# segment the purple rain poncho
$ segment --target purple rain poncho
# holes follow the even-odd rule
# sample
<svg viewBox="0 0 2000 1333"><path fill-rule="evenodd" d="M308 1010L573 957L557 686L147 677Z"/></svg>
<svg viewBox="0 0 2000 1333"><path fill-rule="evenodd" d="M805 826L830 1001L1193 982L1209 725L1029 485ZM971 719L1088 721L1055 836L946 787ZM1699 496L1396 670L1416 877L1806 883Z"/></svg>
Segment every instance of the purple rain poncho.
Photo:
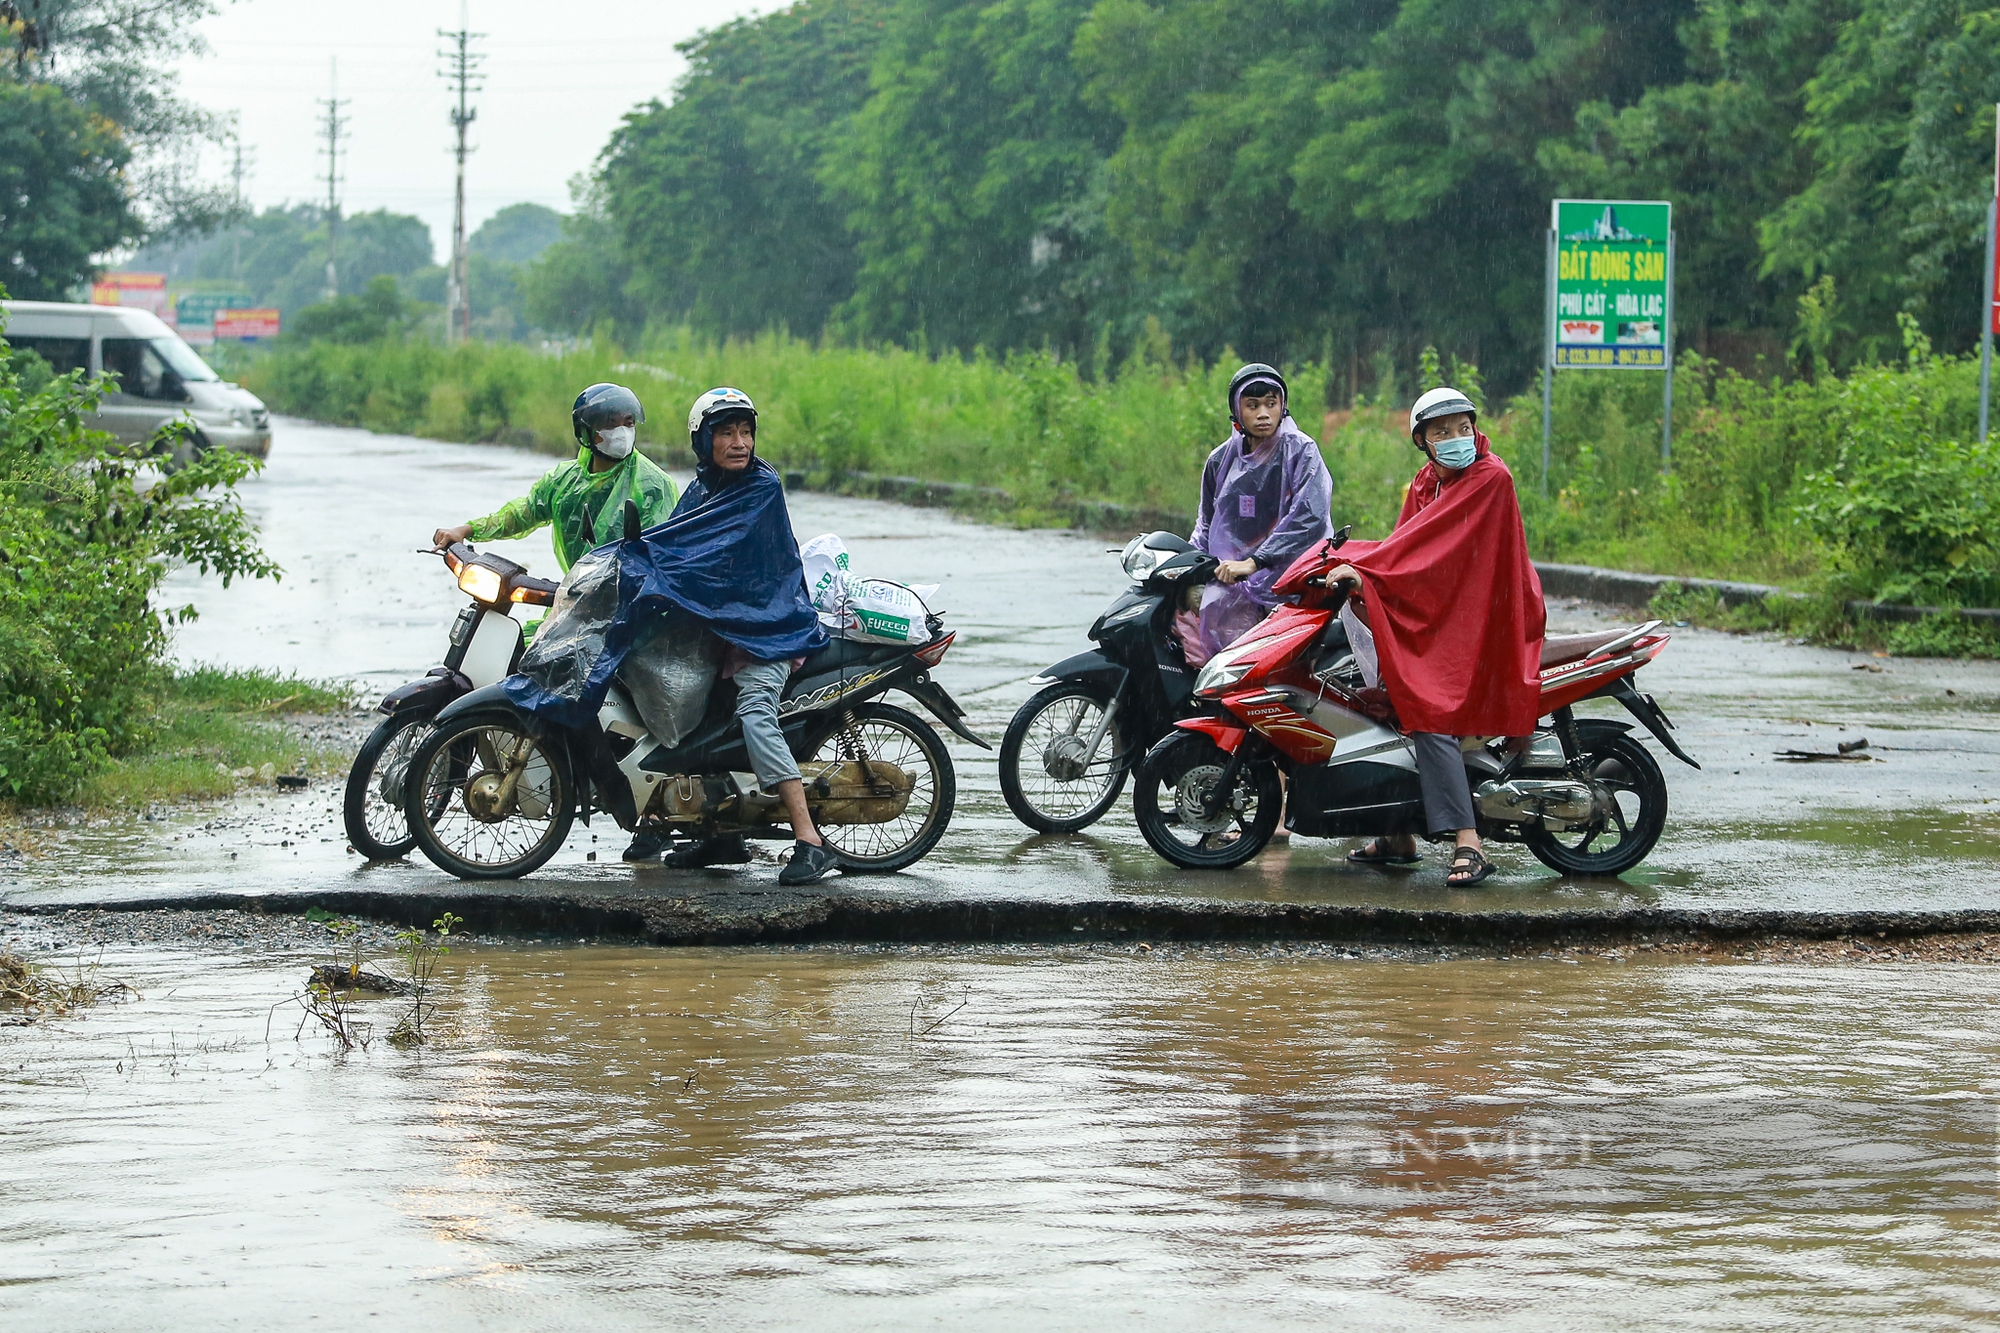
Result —
<svg viewBox="0 0 2000 1333"><path fill-rule="evenodd" d="M1190 540L1198 548L1224 561L1256 557L1262 566L1252 577L1232 585L1211 582L1204 590L1200 612L1198 644L1187 645L1190 662L1197 656L1204 661L1260 621L1280 600L1268 591L1289 565L1313 543L1330 535L1331 477L1317 447L1287 413L1273 438L1246 456L1239 430L1209 456L1204 469L1198 519Z"/></svg>

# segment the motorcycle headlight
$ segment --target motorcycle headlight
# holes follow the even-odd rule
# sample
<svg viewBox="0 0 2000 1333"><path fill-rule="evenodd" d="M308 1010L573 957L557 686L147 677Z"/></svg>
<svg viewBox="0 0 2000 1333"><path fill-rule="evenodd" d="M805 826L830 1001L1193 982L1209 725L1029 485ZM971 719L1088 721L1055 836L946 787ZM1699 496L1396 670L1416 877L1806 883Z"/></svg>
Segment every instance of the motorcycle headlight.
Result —
<svg viewBox="0 0 2000 1333"><path fill-rule="evenodd" d="M485 566L468 563L459 570L458 584L461 589L476 600L487 603L496 603L501 600L503 580L499 572Z"/></svg>
<svg viewBox="0 0 2000 1333"><path fill-rule="evenodd" d="M1164 553L1143 545L1143 537L1135 537L1125 550L1122 559L1125 572L1136 582L1143 582L1165 557Z"/></svg>
<svg viewBox="0 0 2000 1333"><path fill-rule="evenodd" d="M1210 659L1201 669L1194 684L1194 692L1199 695L1213 695L1241 681L1252 670L1255 655L1275 640L1272 636L1264 636L1239 645L1233 645Z"/></svg>

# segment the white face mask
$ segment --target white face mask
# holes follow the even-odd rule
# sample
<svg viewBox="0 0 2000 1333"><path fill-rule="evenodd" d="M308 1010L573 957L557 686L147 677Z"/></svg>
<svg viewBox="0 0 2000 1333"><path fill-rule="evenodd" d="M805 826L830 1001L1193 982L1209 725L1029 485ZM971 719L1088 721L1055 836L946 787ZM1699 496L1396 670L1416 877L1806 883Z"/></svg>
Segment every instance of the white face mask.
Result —
<svg viewBox="0 0 2000 1333"><path fill-rule="evenodd" d="M627 457L634 448L636 432L634 426L619 426L599 431L598 441L593 447L595 451L610 459L618 460Z"/></svg>

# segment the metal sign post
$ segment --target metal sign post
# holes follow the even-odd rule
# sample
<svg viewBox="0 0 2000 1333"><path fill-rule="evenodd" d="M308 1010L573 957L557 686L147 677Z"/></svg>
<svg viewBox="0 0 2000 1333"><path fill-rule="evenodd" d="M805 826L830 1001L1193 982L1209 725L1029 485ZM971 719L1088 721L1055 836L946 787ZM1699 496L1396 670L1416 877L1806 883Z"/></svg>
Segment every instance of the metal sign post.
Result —
<svg viewBox="0 0 2000 1333"><path fill-rule="evenodd" d="M1549 493L1549 476L1551 463L1552 390L1556 339L1555 332L1558 244L1557 233L1552 226L1546 236L1545 329L1542 387L1543 392L1542 447L1540 493L1545 500Z"/></svg>
<svg viewBox="0 0 2000 1333"><path fill-rule="evenodd" d="M1667 237L1665 280L1665 318L1663 322L1663 345L1665 353L1661 466L1663 472L1670 471L1671 462L1674 355L1673 348L1673 319L1676 234L1669 229Z"/></svg>
<svg viewBox="0 0 2000 1333"><path fill-rule="evenodd" d="M2000 268L1995 267L2000 254L1996 249L2000 231L2000 105L1996 105L1995 138L1995 178L1994 197L1989 201L1985 274L1983 280L1985 309L1982 324L1979 420L1979 437L1982 444L1988 440L1992 350L1994 334L2000 331Z"/></svg>
<svg viewBox="0 0 2000 1333"><path fill-rule="evenodd" d="M1675 256L1670 203L1663 201L1557 200L1552 202L1544 400L1544 489L1549 468L1553 373L1559 369L1664 370L1662 470L1671 458L1672 366L1672 298Z"/></svg>

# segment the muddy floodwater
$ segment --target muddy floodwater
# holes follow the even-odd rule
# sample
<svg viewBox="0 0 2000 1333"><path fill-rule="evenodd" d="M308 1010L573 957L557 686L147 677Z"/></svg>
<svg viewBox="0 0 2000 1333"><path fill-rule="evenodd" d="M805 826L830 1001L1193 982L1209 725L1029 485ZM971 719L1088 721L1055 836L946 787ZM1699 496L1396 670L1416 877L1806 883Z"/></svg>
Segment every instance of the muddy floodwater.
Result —
<svg viewBox="0 0 2000 1333"><path fill-rule="evenodd" d="M1667 957L1642 945L1508 958L1394 946L998 948L636 949L584 939L470 941L443 958L428 1045L391 1044L406 998L356 1002L365 1046L345 1051L296 1004L310 967L332 956L302 919L273 932L206 909L203 894L455 888L421 860L366 868L344 845L333 781L291 795L253 786L225 805L38 830L33 846L0 859L0 907L194 901L194 926L89 934L64 917L0 915L0 942L61 969L129 983L135 998L36 1022L0 1006L0 1315L21 1330L360 1327L591 1329L1363 1327L1901 1329L1991 1328L2000 1314L1994 1065L2000 968L1843 947L1810 965ZM1496 848L1500 875L1472 892L1446 890L1441 856L1413 875L1348 867L1343 845L1298 839L1229 874L1174 873L1143 846L1123 805L1083 837L1030 837L1001 803L992 755L954 740L959 809L939 850L904 875L838 882L840 894L919 899L1224 899L1534 911L1581 908L2000 908L2000 666L1897 660L1685 629L1640 680L1674 715L1700 772L1663 759L1673 796L1667 831L1644 867L1618 881L1564 881L1516 848ZM281 668L388 689L433 665L461 598L422 545L430 532L520 494L549 458L289 423L246 496L287 579L248 587L177 574L168 599L201 611L176 639L181 661ZM1103 537L997 530L879 502L793 495L798 533L839 532L863 573L943 585L938 601L961 638L936 674L995 740L1040 668L1085 646L1084 629L1124 582ZM519 892L755 898L774 865L693 875L619 864L623 836L599 819ZM1866 737L1875 762L1787 766L1773 752ZM1557 602L1552 629L1601 627L1625 614ZM552 574L545 538L498 547ZM396 970L381 929L370 957Z"/></svg>
<svg viewBox="0 0 2000 1333"><path fill-rule="evenodd" d="M103 960L143 998L0 1036L0 1306L24 1329L409 1325L422 1328L1407 1327L1973 1328L2000 1318L1992 1100L1999 970L1941 965L1799 968L1597 957L1383 961L1245 951L639 951L575 945L477 947L446 960L437 1041L418 1053L376 1042L344 1057L281 1002L304 980L302 957L124 948ZM384 1032L400 1000L364 1006Z"/></svg>

